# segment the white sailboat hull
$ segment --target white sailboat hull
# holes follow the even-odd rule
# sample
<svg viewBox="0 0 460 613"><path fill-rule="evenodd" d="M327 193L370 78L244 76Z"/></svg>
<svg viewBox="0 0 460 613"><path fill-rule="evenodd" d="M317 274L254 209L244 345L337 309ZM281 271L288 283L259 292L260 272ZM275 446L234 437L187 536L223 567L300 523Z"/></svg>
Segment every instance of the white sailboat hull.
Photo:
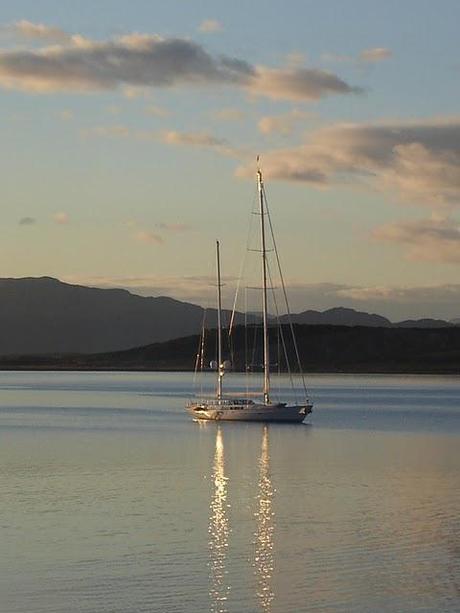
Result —
<svg viewBox="0 0 460 613"><path fill-rule="evenodd" d="M287 405L282 403L264 404L260 404L254 403L243 406L226 406L217 404L201 403L191 403L187 408L188 412L197 420L232 421L251 421L274 422L282 422L301 423L312 410L312 404L294 405Z"/></svg>

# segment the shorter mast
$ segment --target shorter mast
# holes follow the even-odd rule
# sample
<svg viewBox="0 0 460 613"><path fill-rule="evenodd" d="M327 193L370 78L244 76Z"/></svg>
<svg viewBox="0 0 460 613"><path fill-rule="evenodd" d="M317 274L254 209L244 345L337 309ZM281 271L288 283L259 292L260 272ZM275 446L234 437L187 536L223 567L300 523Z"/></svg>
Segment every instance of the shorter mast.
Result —
<svg viewBox="0 0 460 613"><path fill-rule="evenodd" d="M263 182L262 173L259 167L257 173L258 182L259 204L261 235L262 267L263 295L262 305L263 309L264 352L264 381L263 392L265 404L269 404L270 400L269 396L270 392L269 349L268 326L268 314L267 285L267 260L265 234L265 214L264 205Z"/></svg>
<svg viewBox="0 0 460 613"><path fill-rule="evenodd" d="M221 286L220 263L220 244L218 240L216 242L216 254L217 276L217 295L218 303L217 316L218 338L218 358L217 371L218 375L217 380L217 398L220 402L222 398L222 379L223 375L222 358L222 341L221 318Z"/></svg>

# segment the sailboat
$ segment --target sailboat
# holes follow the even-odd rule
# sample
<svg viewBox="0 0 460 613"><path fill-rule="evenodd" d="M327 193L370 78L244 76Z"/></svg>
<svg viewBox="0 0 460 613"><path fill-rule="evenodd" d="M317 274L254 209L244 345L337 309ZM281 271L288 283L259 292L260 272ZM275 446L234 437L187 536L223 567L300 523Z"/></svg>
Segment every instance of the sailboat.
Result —
<svg viewBox="0 0 460 613"><path fill-rule="evenodd" d="M223 378L228 366L227 361L223 361L222 344L222 324L220 250L220 243L216 240L217 296L217 363L214 364L217 374L216 392L214 396L195 399L187 403L186 410L197 420L257 421L268 422L294 422L301 423L312 410L312 404L309 399L304 385L305 397L303 402L290 404L286 402L272 400L270 384L270 355L268 301L268 289L267 285L268 275L265 218L268 214L262 173L259 167L257 171L258 199L260 222L260 235L262 266L262 306L263 328L263 388L257 399L250 398L246 393L228 396L223 394ZM296 342L294 337L294 345L297 357L300 363Z"/></svg>

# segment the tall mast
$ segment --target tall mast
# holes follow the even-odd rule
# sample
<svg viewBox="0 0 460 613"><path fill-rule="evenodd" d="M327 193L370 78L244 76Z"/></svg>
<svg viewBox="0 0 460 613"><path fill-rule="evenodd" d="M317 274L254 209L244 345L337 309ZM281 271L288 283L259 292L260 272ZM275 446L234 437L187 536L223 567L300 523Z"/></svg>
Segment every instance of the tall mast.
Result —
<svg viewBox="0 0 460 613"><path fill-rule="evenodd" d="M217 371L218 375L217 380L217 398L220 402L222 398L222 379L223 375L222 360L222 341L221 318L221 286L220 263L220 244L217 239L216 244L217 284L217 288L218 310L217 314L218 336L218 360Z"/></svg>
<svg viewBox="0 0 460 613"><path fill-rule="evenodd" d="M264 384L263 388L264 402L267 405L270 401L269 397L270 389L269 352L268 325L268 321L267 280L267 260L266 253L265 230L265 214L262 172L259 167L257 171L258 183L259 205L261 232L262 271L263 293L263 320L264 342Z"/></svg>

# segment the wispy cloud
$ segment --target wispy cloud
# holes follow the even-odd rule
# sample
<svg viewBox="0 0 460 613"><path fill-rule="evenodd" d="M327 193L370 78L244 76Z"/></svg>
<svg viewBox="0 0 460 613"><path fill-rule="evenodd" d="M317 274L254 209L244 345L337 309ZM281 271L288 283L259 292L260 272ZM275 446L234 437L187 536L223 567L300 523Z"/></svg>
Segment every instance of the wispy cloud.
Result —
<svg viewBox="0 0 460 613"><path fill-rule="evenodd" d="M160 245L165 242L164 235L167 234L181 234L190 231L192 227L187 224L179 222L159 222L154 225L155 231L147 229L135 219L130 219L123 224L130 229L132 238L138 242L146 244L156 244Z"/></svg>
<svg viewBox="0 0 460 613"><path fill-rule="evenodd" d="M212 115L214 119L231 122L236 121L240 121L245 118L246 115L244 111L234 108L226 108L216 111L214 111Z"/></svg>
<svg viewBox="0 0 460 613"><path fill-rule="evenodd" d="M121 89L126 96L135 96L149 88L160 88L184 86L206 86L222 84L243 89L254 95L278 99L313 101L329 95L362 93L361 88L350 85L333 73L318 69L289 65L284 68L256 67L243 59L211 54L200 45L188 39L164 38L155 35L135 33L104 41L95 41L76 34L59 44L29 49L0 50L0 87L31 92L85 92Z"/></svg>
<svg viewBox="0 0 460 613"><path fill-rule="evenodd" d="M163 244L164 240L159 234L150 231L144 230L140 230L135 233L134 237L136 241L146 244Z"/></svg>
<svg viewBox="0 0 460 613"><path fill-rule="evenodd" d="M7 31L15 36L27 39L51 42L63 43L71 41L72 39L71 35L59 28L39 23L34 23L27 20L20 20L6 27Z"/></svg>
<svg viewBox="0 0 460 613"><path fill-rule="evenodd" d="M116 105L109 105L106 109L107 113L114 116L118 115L122 112L122 108L120 106Z"/></svg>
<svg viewBox="0 0 460 613"><path fill-rule="evenodd" d="M164 143L175 145L195 146L204 147L220 147L228 145L225 140L203 132L186 132L168 131L163 133L162 139Z"/></svg>
<svg viewBox="0 0 460 613"><path fill-rule="evenodd" d="M436 305L442 305L459 303L460 295L460 284L441 284L437 285L415 286L344 286L337 289L336 294L339 299L350 299L359 303L383 303L399 305L405 305L430 304L436 309ZM455 313L460 313L456 307Z"/></svg>
<svg viewBox="0 0 460 613"><path fill-rule="evenodd" d="M145 108L145 113L148 115L158 117L165 117L171 115L171 111L162 107L155 105L149 105L149 106Z"/></svg>
<svg viewBox="0 0 460 613"><path fill-rule="evenodd" d="M203 21L202 21L199 27L199 31L205 33L212 33L222 31L223 27L221 22L217 20L213 19L207 19Z"/></svg>
<svg viewBox="0 0 460 613"><path fill-rule="evenodd" d="M191 228L188 224L180 223L169 223L161 222L155 225L159 228L159 229L174 233L181 233L189 231Z"/></svg>
<svg viewBox="0 0 460 613"><path fill-rule="evenodd" d="M123 85L121 89L123 95L126 99L131 100L135 100L141 98L150 98L151 94L149 88L145 86Z"/></svg>
<svg viewBox="0 0 460 613"><path fill-rule="evenodd" d="M284 57L288 66L295 67L301 66L305 64L307 60L307 58L306 54L299 52L294 51L289 53Z"/></svg>
<svg viewBox="0 0 460 613"><path fill-rule="evenodd" d="M376 47L363 50L356 56L333 53L325 53L321 55L321 60L328 63L344 63L365 64L375 64L389 59L394 55L390 48Z"/></svg>
<svg viewBox="0 0 460 613"><path fill-rule="evenodd" d="M265 116L260 119L258 123L259 131L265 134L279 133L284 135L291 134L299 123L305 122L314 116L310 113L295 109L286 113L272 116Z"/></svg>
<svg viewBox="0 0 460 613"><path fill-rule="evenodd" d="M374 238L378 240L395 243L407 247L407 258L413 261L424 262L428 261L454 263L460 263L460 224L452 219L433 216L431 219L386 224L375 229L373 233Z"/></svg>
<svg viewBox="0 0 460 613"><path fill-rule="evenodd" d="M63 121L70 121L74 119L74 115L73 111L66 109L67 110L63 110L58 113L58 117Z"/></svg>
<svg viewBox="0 0 460 613"><path fill-rule="evenodd" d="M353 56L327 52L329 53L323 53L320 58L323 62L332 63L349 63L357 60Z"/></svg>
<svg viewBox="0 0 460 613"><path fill-rule="evenodd" d="M53 214L52 218L56 224L61 225L65 225L69 223L70 219L68 213L61 211Z"/></svg>
<svg viewBox="0 0 460 613"><path fill-rule="evenodd" d="M36 224L37 221L36 218L30 217L23 217L18 221L19 225L26 226L32 225Z"/></svg>
<svg viewBox="0 0 460 613"><path fill-rule="evenodd" d="M215 308L215 275L189 275L171 276L165 275L133 276L125 277L72 275L65 278L67 282L99 287L104 288L123 288L143 296L167 296L207 307ZM223 285L223 295L224 305L228 308L232 308L237 278L224 275L222 279Z"/></svg>
<svg viewBox="0 0 460 613"><path fill-rule="evenodd" d="M253 153L242 147L238 148L231 145L226 139L220 138L208 133L203 132L184 132L171 131L167 132L163 132L160 139L166 144L176 146L197 147L203 149L210 149L224 156L236 159L241 161L250 157L254 157Z"/></svg>
<svg viewBox="0 0 460 613"><path fill-rule="evenodd" d="M358 57L359 61L369 63L377 63L391 58L393 54L391 50L387 48L381 47L377 47L373 48L367 49L361 52Z"/></svg>
<svg viewBox="0 0 460 613"><path fill-rule="evenodd" d="M329 283L307 283L287 280L287 287L293 312L298 312L308 309L324 310L333 307L344 306L381 314L394 321L417 317L436 317L451 318L460 316L460 284L444 284L420 286L366 286ZM213 308L215 304L215 279L214 275L192 276L168 276L160 275L121 277L73 275L65 278L67 282L106 288L125 288L136 294L147 296L167 296ZM227 275L223 280L224 305L231 308L237 279Z"/></svg>
<svg viewBox="0 0 460 613"><path fill-rule="evenodd" d="M127 126L121 125L111 125L107 126L96 126L82 130L81 133L82 138L130 139L140 141L155 141L174 146L196 147L202 149L211 149L221 155L242 161L254 157L253 152L243 147L238 148L231 145L224 139L205 132L189 132L167 131L160 132L149 130L133 130Z"/></svg>
<svg viewBox="0 0 460 613"><path fill-rule="evenodd" d="M254 95L265 96L270 98L297 101L315 101L330 95L347 94L364 94L363 88L351 86L336 75L327 71L313 68L291 67L274 69L265 67L258 67L257 71L249 83L248 88Z"/></svg>
<svg viewBox="0 0 460 613"><path fill-rule="evenodd" d="M90 128L85 128L81 133L84 138L92 137L117 138L122 138L135 137L135 133L133 133L127 126L120 124L115 125L99 126L94 126Z"/></svg>

